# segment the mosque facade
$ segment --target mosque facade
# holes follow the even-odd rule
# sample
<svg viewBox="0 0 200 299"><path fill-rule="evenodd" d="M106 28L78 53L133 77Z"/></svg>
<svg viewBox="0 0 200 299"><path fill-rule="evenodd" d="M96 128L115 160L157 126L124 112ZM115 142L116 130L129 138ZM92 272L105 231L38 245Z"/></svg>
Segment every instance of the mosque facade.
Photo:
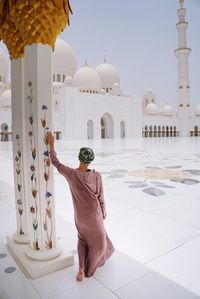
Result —
<svg viewBox="0 0 200 299"><path fill-rule="evenodd" d="M199 120L200 114L200 104L193 113L190 92L191 87L189 79L189 65L188 61L191 50L187 45L186 31L188 24L185 19L186 10L183 6L183 2L180 0L180 7L177 12L178 16L177 30L178 32L178 47L175 51L178 65L177 94L177 102L175 111L167 102L161 109L157 103L156 96L152 89L148 88L142 100L129 95L120 87L120 75L116 68L109 63L104 59L103 63L93 69L86 61L84 66L78 69L75 53L71 46L61 39L57 39L53 59L53 129L57 139L89 139L155 137L200 136ZM1 140L10 140L12 129L11 104L11 85L8 81L8 68L9 64L6 56L2 49L0 49L0 126Z"/></svg>

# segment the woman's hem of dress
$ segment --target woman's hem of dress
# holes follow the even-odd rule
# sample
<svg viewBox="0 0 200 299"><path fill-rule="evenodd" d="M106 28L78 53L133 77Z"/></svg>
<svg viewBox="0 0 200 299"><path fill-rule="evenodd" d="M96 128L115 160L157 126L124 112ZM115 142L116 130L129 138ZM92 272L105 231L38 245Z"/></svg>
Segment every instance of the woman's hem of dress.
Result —
<svg viewBox="0 0 200 299"><path fill-rule="evenodd" d="M97 266L95 270L94 270L92 274L89 274L85 273L85 277L89 278L89 277L93 276L96 271L98 268L103 266L112 255L114 253L115 249L113 249L113 250L107 258L101 265Z"/></svg>

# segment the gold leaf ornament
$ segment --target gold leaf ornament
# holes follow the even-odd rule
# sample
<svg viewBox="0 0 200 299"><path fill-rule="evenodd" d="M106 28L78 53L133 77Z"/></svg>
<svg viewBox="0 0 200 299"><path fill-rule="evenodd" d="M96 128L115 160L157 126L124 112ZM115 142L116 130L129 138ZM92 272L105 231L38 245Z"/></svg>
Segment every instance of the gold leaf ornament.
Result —
<svg viewBox="0 0 200 299"><path fill-rule="evenodd" d="M38 43L47 44L54 49L56 39L57 35L61 33L69 23L69 16L71 12L70 4L68 0L17 0L10 0L10 14L14 23L16 27L19 31L24 41L24 45L30 45L34 43Z"/></svg>
<svg viewBox="0 0 200 299"><path fill-rule="evenodd" d="M22 37L19 31L16 27L10 15L10 1L8 0L4 0L0 1L0 37L6 45L8 49L10 56L11 59L15 59L24 56L24 42Z"/></svg>

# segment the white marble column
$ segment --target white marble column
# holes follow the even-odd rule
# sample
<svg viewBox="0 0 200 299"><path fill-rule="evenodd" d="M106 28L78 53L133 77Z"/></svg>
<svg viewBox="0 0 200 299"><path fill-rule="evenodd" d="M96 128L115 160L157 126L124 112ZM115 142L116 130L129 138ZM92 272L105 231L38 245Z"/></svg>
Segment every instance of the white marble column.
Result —
<svg viewBox="0 0 200 299"><path fill-rule="evenodd" d="M49 45L36 44L25 47L25 111L26 116L25 120L26 134L26 146L27 190L29 206L29 223L30 247L27 251L27 255L34 259L48 259L59 255L62 252L57 248L56 239L55 216L53 181L53 171L48 151L48 145L46 144L45 133L48 128L52 130L52 49Z"/></svg>
<svg viewBox="0 0 200 299"><path fill-rule="evenodd" d="M25 143L24 149L25 165L25 185L27 205L27 214L29 226L29 244L25 245L14 242L12 236L7 236L7 243L12 252L26 271L33 279L72 265L74 261L73 255L63 250L61 250L56 241L55 212L54 202L55 198L53 184L53 170L49 156L49 149L45 137L45 131L52 128L52 50L50 46L39 44L34 44L25 48L25 61L23 86L24 94L24 105L25 115L20 118L24 120L25 134L22 133L22 139ZM17 116L16 111L13 115ZM13 102L15 95L13 93Z"/></svg>
<svg viewBox="0 0 200 299"><path fill-rule="evenodd" d="M28 225L27 210L26 191L25 176L26 178L25 169L24 142L25 142L24 135L25 134L24 125L25 121L24 116L24 60L25 59L21 58L11 60L11 63L12 97L12 133L13 155L13 162L14 178L15 192L16 212L17 226L17 230L14 236L14 240L20 243L29 243L28 234Z"/></svg>

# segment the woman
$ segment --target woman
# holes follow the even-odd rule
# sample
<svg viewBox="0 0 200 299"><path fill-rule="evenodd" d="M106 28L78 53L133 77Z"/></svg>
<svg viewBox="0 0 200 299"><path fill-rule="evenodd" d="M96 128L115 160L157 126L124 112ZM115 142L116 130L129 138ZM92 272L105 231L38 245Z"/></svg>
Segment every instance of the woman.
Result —
<svg viewBox="0 0 200 299"><path fill-rule="evenodd" d="M81 148L79 154L79 159L80 163L78 169L73 169L60 163L56 155L54 148L54 138L51 132L47 132L46 136L50 149L50 156L52 163L57 169L66 179L68 181L72 196L74 208L74 213L75 223L78 233L78 245L77 245L79 261L79 271L76 277L78 281L82 280L84 276L89 277L93 275L98 266L102 266L105 262L114 252L114 248L106 233L103 221L106 217L105 204L104 200L102 180L100 173L87 168L94 159L94 153L92 149L88 148Z"/></svg>

